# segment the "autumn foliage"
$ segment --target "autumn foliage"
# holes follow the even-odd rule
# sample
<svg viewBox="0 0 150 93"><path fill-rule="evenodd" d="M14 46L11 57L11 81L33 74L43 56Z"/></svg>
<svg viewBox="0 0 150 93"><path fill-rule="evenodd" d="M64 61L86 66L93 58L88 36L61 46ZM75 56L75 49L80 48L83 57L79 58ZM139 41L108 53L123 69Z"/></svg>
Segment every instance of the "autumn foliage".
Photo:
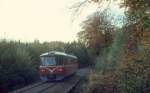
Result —
<svg viewBox="0 0 150 93"><path fill-rule="evenodd" d="M106 29L101 28L103 21L105 23L107 18L103 18L103 15L99 15L95 21L94 19L94 15L93 18L88 18L88 20L92 20L90 25L86 23L88 22L82 22L84 23L83 27L84 29L82 33L88 33L83 37L85 38L90 35L90 39L92 37L90 40L87 38L89 44L93 50L94 52L98 52L98 55L96 55L95 60L96 61L95 68L93 68L92 72L89 76L89 82L86 84L88 85L86 89L85 88L85 93L149 93L150 91L150 37L150 4L149 6L150 2L149 0L122 0L120 6L126 8L126 23L120 28L116 28L111 32L110 32ZM102 33L104 32L108 32L109 42L107 45L105 41L106 40L105 35L107 35ZM92 2L99 4L103 3L103 0L89 0ZM105 1L110 3L116 1L107 0ZM100 22L99 19L102 19L100 18L106 19ZM109 30L109 26L105 24L106 28L108 28ZM93 24L96 24L100 26L96 26ZM107 20L108 23L111 22ZM95 48L98 47L99 49ZM109 16L104 16L107 17ZM107 46L104 45L106 44Z"/></svg>

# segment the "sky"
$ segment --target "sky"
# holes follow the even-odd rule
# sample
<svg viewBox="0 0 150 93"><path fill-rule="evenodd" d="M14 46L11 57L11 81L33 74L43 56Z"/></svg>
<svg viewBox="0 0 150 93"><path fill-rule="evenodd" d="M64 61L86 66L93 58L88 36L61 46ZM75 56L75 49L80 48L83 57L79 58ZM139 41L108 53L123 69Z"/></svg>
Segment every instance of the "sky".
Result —
<svg viewBox="0 0 150 93"><path fill-rule="evenodd" d="M70 41L77 40L76 33L80 31L81 29L80 24L86 17L86 16L90 14L96 10L96 6L94 5L89 5L83 10L82 14L77 17L74 22L72 22L72 18L73 18L72 12L69 8L70 6L74 4L74 0L26 0L0 0L0 39L7 38L5 39L18 40L25 42L31 42L35 40L39 40L41 42L58 41L62 41L66 42ZM116 10L118 14L121 14L122 10L118 9L118 7L113 7L111 8L114 10L114 14Z"/></svg>

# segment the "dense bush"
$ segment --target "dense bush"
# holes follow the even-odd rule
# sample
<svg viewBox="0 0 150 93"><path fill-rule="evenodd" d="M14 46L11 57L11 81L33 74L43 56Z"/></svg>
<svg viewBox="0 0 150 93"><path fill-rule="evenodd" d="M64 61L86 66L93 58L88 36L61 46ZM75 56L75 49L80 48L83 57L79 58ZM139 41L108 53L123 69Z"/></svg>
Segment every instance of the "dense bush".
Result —
<svg viewBox="0 0 150 93"><path fill-rule="evenodd" d="M26 84L30 83L37 79L37 75L38 76L36 72L36 68L34 68L34 64L31 63L33 62L32 60L28 51L27 52L27 47L23 46L24 45L19 42L17 42L9 41L11 42L4 41L0 42L0 73L0 86L1 90L8 91L8 89L13 89L19 87L17 86L22 86Z"/></svg>
<svg viewBox="0 0 150 93"><path fill-rule="evenodd" d="M78 61L80 62L79 67L84 67L93 65L92 64L92 63L91 59L92 61L91 57L88 52L86 47L84 46L85 45L80 42L74 42L66 44L65 49L67 50L64 52L75 55L78 57Z"/></svg>

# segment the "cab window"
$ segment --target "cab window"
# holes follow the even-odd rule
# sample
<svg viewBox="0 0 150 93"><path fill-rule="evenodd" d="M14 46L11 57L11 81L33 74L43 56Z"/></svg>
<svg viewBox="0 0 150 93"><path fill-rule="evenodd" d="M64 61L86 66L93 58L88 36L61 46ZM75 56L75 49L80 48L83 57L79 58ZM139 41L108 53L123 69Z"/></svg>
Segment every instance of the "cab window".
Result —
<svg viewBox="0 0 150 93"><path fill-rule="evenodd" d="M54 65L56 65L56 61L55 57L41 57L41 64L45 66Z"/></svg>

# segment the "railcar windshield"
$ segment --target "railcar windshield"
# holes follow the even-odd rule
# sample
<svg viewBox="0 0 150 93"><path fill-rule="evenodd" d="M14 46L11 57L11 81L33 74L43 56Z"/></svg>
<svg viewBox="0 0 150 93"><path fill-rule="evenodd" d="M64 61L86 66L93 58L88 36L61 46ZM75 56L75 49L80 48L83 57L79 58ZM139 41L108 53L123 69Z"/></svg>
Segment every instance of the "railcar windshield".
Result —
<svg viewBox="0 0 150 93"><path fill-rule="evenodd" d="M56 61L55 57L41 57L41 64L45 66L54 65L56 65Z"/></svg>

